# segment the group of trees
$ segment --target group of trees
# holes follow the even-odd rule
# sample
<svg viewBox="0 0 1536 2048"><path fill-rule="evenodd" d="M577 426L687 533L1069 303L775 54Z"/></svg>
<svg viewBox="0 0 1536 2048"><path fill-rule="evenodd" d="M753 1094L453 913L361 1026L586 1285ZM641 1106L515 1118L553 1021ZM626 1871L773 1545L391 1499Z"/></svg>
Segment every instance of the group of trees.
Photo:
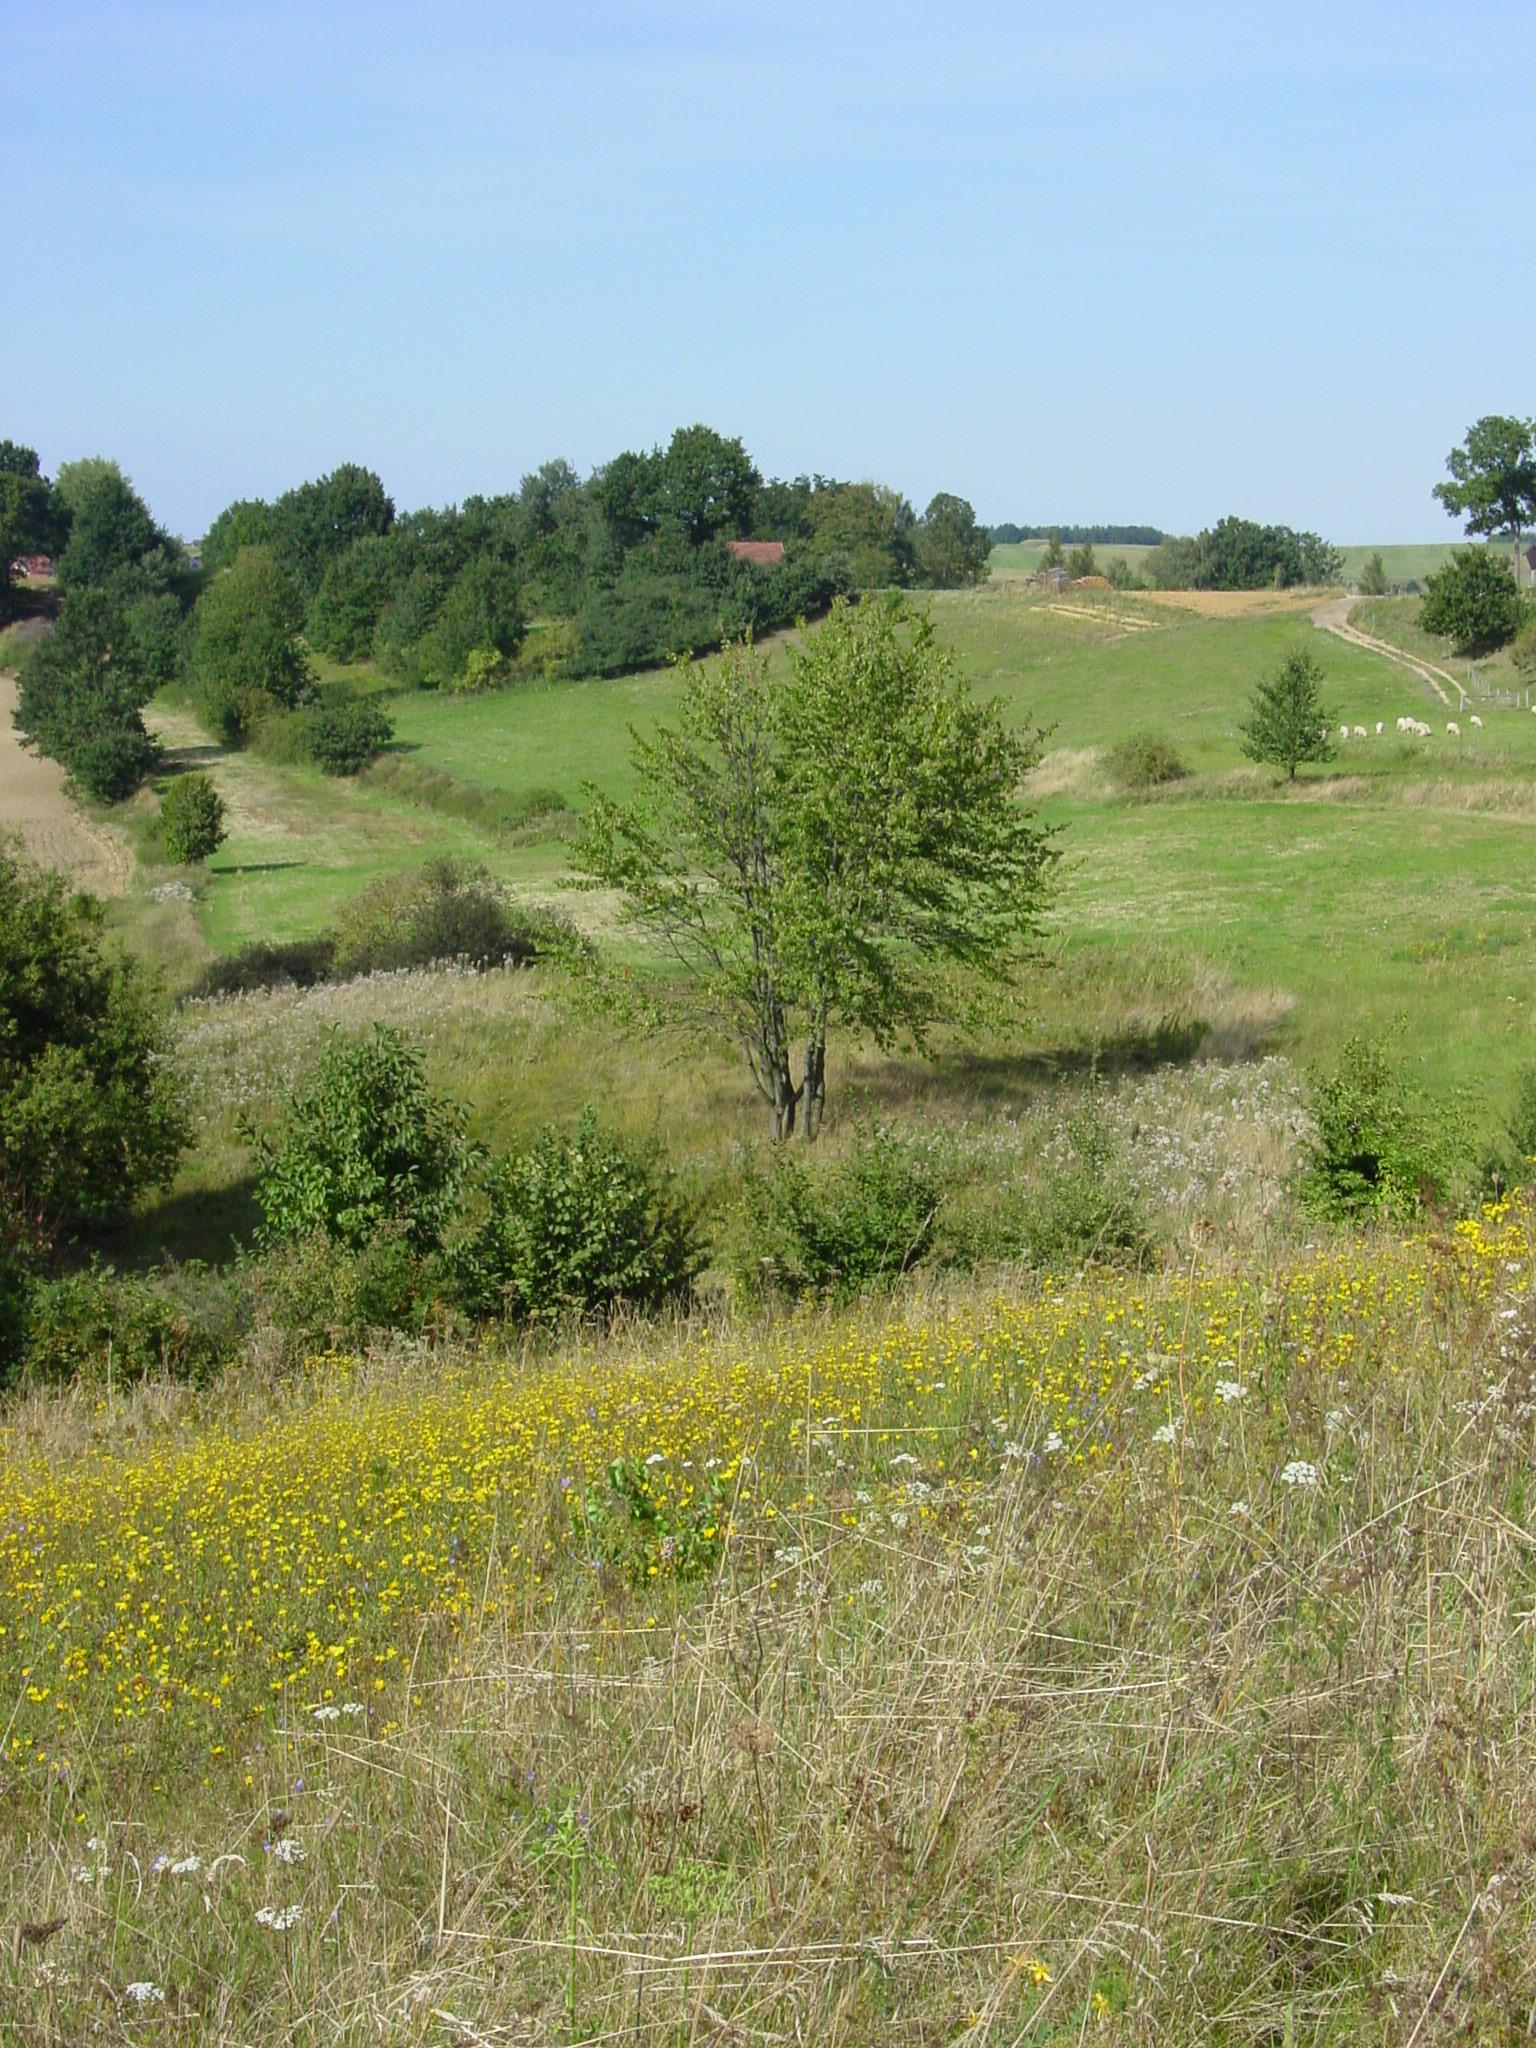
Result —
<svg viewBox="0 0 1536 2048"><path fill-rule="evenodd" d="M1247 590L1302 585L1327 585L1338 581L1343 567L1339 552L1313 532L1299 532L1285 525L1264 525L1231 515L1193 537L1165 537L1146 560L1142 573L1153 588L1176 589Z"/></svg>
<svg viewBox="0 0 1536 2048"><path fill-rule="evenodd" d="M429 687L478 686L506 675L522 650L531 618L544 627L525 657L542 672L578 675L621 673L821 613L837 594L870 588L945 587L974 583L985 573L988 542L966 501L940 493L920 519L903 496L880 485L811 477L765 482L740 440L697 424L678 429L665 447L623 451L584 480L564 459L545 462L509 494L468 499L462 506L398 514L377 475L351 464L268 503L240 500L218 516L204 542L205 569L225 570L244 548L264 548L298 595L308 644L342 661L371 658L403 683ZM746 539L780 541L783 558L769 563L739 560L729 543Z"/></svg>
<svg viewBox="0 0 1536 2048"><path fill-rule="evenodd" d="M142 720L143 706L179 671L184 620L195 586L181 546L156 523L143 500L117 465L100 457L65 464L52 482L42 476L34 453L7 443L14 474L28 473L28 501L57 548L59 603L55 630L27 657L15 712L17 728L29 743L61 762L80 791L100 801L114 801L132 792L154 764L158 751Z"/></svg>
<svg viewBox="0 0 1536 2048"><path fill-rule="evenodd" d="M1518 639L1530 648L1530 666L1536 670L1536 616L1520 591L1521 547L1526 531L1536 525L1536 421L1490 414L1477 420L1446 460L1449 479L1433 486L1433 494L1450 514L1461 516L1468 534L1488 541L1507 540L1512 544L1509 563L1482 547L1461 551L1427 580L1419 621L1427 631L1445 636L1459 653L1485 655Z"/></svg>

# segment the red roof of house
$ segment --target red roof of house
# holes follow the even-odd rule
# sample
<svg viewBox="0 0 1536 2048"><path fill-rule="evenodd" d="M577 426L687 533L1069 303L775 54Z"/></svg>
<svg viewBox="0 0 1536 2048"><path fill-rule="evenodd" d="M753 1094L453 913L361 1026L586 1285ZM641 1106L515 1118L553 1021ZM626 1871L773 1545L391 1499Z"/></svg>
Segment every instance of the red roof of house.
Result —
<svg viewBox="0 0 1536 2048"><path fill-rule="evenodd" d="M783 542L776 540L738 540L727 542L728 550L738 559L762 565L774 564L783 560L785 551Z"/></svg>

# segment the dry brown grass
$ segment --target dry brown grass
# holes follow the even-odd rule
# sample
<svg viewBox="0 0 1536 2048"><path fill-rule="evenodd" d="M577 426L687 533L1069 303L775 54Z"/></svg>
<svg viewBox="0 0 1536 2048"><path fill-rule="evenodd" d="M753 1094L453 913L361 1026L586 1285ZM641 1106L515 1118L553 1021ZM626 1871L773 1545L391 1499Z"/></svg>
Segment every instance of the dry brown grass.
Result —
<svg viewBox="0 0 1536 2048"><path fill-rule="evenodd" d="M28 2047L152 2034L209 2043L795 2043L1010 2048L1030 2042L1356 2048L1527 2040L1536 2003L1536 1719L1529 1678L1536 1330L1519 1297L1471 1306L1432 1271L1372 1320L1339 1303L1288 1329L1278 1271L1268 1319L1190 1334L1190 1369L1117 1415L1114 1453L1089 1465L996 1457L981 1420L936 1400L935 1418L977 1431L920 1451L906 1523L844 1512L893 1473L856 1420L805 1433L795 1468L765 1474L760 1504L707 1584L673 1589L551 1563L520 1606L505 1603L494 1559L466 1624L413 1635L408 1713L317 1722L295 1701L284 1737L254 1742L222 1792L155 1783L101 1731L82 1731L77 1767L49 1799L11 1806L12 1850L0 1886L10 1927L63 1925L0 1958L0 1998ZM304 1909L288 1934L251 1925L252 1883ZM262 1847L281 1835L304 1845L305 1862L281 1872ZM124 1992L130 1978L164 1989L166 2003L141 2017ZM150 1874L155 1853L204 1858L191 1877ZM1320 1485L1289 1487L1277 1475L1296 1456L1316 1463ZM972 1442L992 1476L955 1494ZM1247 1388L1239 1401L1213 1400L1213 1369Z"/></svg>
<svg viewBox="0 0 1536 2048"><path fill-rule="evenodd" d="M1152 603L1174 607L1214 619L1239 618L1264 615L1309 612L1316 607L1322 592L1310 589L1264 590L1252 591L1149 590L1140 594Z"/></svg>

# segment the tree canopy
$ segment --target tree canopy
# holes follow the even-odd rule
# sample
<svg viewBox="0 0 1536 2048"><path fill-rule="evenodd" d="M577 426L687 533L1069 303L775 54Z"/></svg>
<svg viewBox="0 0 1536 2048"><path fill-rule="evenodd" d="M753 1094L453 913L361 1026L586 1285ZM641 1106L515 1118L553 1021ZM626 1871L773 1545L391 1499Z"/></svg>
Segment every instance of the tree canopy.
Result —
<svg viewBox="0 0 1536 2048"><path fill-rule="evenodd" d="M1450 479L1433 486L1433 494L1450 514L1463 517L1465 532L1490 538L1510 537L1517 563L1522 533L1536 523L1536 422L1512 416L1487 415L1475 422L1460 445L1445 458Z"/></svg>

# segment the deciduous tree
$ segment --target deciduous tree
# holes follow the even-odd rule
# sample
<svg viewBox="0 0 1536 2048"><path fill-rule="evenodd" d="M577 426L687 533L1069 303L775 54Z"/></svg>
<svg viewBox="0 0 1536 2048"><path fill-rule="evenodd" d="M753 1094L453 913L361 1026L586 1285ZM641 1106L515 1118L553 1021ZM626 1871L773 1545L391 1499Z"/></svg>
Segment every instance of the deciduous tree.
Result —
<svg viewBox="0 0 1536 2048"><path fill-rule="evenodd" d="M1243 752L1249 759L1283 768L1292 781L1300 764L1326 762L1334 758L1330 716L1321 702L1322 669L1315 656L1299 646L1286 655L1273 675L1261 681L1253 697L1248 720L1240 729L1244 736Z"/></svg>
<svg viewBox="0 0 1536 2048"><path fill-rule="evenodd" d="M688 973L683 1001L740 1043L777 1137L818 1134L825 1104L828 1035L839 1026L864 1030L884 1045L903 1037L922 1047L938 1023L974 1016L977 1004L1016 986L1046 894L1051 842L1020 798L1022 778L1037 757L1036 738L1005 730L993 705L974 702L926 620L888 602L837 603L823 627L790 655L788 677L769 676L768 662L744 643L686 674L678 726L634 742L639 796L624 805L591 790L588 827L577 858L593 882L620 890L629 912Z"/></svg>
<svg viewBox="0 0 1536 2048"><path fill-rule="evenodd" d="M1450 514L1463 517L1465 532L1490 538L1507 536L1511 540L1517 582L1520 545L1525 529L1536 523L1536 423L1511 416L1486 415L1478 420L1468 431L1462 444L1450 452L1445 461L1451 479L1433 486L1433 494Z"/></svg>

